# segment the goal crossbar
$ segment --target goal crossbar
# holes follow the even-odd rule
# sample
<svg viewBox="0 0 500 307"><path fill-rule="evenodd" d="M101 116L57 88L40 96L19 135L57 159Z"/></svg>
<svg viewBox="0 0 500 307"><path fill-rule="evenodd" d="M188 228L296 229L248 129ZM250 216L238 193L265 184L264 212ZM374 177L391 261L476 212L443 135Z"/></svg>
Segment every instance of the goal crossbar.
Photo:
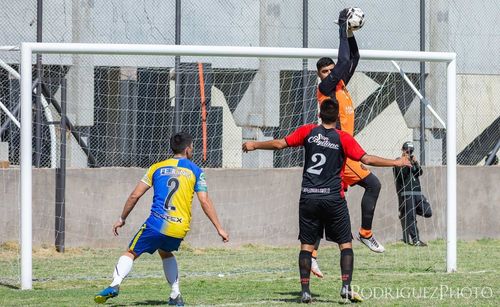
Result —
<svg viewBox="0 0 500 307"><path fill-rule="evenodd" d="M21 70L21 153L20 157L21 179L20 197L21 201L21 289L32 289L32 111L32 97L31 93L32 75L32 54L37 53L65 54L126 55L201 56L236 57L298 58L315 58L327 56L336 57L338 53L338 49L304 48L246 47L232 46L159 45L129 44L93 44L71 43L29 43L20 44L21 57L20 62ZM443 62L447 64L447 121L446 125L447 175L447 260L447 272L453 272L457 270L456 223L457 219L456 198L456 92L456 54L443 52L400 51L378 50L360 50L360 57L366 60L387 60L433 62Z"/></svg>
<svg viewBox="0 0 500 307"><path fill-rule="evenodd" d="M165 55L194 56L247 57L290 58L316 58L326 56L337 56L338 49L314 48L295 48L261 47L223 46L181 45L161 45L139 44L101 44L79 43L21 43L21 49L30 50L34 53L59 54L64 54L137 55ZM438 62L450 62L456 59L456 53L440 52L433 52L378 50L360 50L360 57L365 60L388 60Z"/></svg>

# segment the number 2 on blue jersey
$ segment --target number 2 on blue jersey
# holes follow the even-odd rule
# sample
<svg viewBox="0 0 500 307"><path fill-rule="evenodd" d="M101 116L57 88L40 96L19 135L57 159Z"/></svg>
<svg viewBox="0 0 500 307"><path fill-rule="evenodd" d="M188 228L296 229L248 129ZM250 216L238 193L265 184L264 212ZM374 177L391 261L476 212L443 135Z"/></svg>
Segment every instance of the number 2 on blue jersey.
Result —
<svg viewBox="0 0 500 307"><path fill-rule="evenodd" d="M172 198L178 189L180 184L178 179L173 177L172 177L167 180L168 193L166 199L165 197L164 206L166 210L176 211L176 207L171 204Z"/></svg>

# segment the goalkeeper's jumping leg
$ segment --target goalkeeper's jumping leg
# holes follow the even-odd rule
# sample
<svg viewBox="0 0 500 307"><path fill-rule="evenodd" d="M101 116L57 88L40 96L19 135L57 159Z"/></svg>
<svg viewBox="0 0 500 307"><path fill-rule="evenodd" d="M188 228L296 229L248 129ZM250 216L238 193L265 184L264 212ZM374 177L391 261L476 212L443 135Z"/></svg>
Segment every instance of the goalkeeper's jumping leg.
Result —
<svg viewBox="0 0 500 307"><path fill-rule="evenodd" d="M359 241L365 245L371 250L378 253L381 253L385 251L385 247L376 240L372 233L372 224L377 201L381 188L380 180L372 173L355 183L365 189L361 203L362 221L358 236L357 237Z"/></svg>

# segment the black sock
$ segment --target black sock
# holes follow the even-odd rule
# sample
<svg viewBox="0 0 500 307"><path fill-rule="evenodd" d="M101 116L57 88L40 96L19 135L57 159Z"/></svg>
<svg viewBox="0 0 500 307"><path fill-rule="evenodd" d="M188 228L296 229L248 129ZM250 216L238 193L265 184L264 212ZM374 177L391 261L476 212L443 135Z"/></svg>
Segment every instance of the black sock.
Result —
<svg viewBox="0 0 500 307"><path fill-rule="evenodd" d="M341 271L341 276L343 288L346 285L350 291L350 285L352 278L353 269L354 261L354 256L352 248L347 248L342 250L341 251L340 263Z"/></svg>
<svg viewBox="0 0 500 307"><path fill-rule="evenodd" d="M299 254L299 263L300 279L302 290L302 292L310 292L309 288L309 284L311 267L311 263L312 253L308 251L302 250L301 250Z"/></svg>

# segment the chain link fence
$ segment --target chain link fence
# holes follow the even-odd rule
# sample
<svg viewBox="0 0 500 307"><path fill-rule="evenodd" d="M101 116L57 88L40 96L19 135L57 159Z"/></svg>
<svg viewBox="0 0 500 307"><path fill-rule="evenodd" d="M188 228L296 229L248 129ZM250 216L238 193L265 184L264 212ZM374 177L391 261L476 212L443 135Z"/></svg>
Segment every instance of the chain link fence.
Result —
<svg viewBox="0 0 500 307"><path fill-rule="evenodd" d="M168 140L175 127L175 102L180 102L180 129L189 131L195 138L196 162L207 167L287 167L300 165L302 154L300 150L242 156L240 147L242 140L282 137L303 123L316 120L315 89L316 85L315 60L308 60L305 73L302 60L251 59L247 58L198 58L182 57L176 72L174 57L152 57L68 55L43 55L42 91L53 119L42 116L38 134L40 145L34 149L42 167L53 167L53 146L60 141L58 105L61 101L61 79L67 79L67 113L71 126L67 131L68 151L67 160L70 167L147 166L169 155ZM500 7L496 1L435 0L425 2L425 43L427 51L451 51L457 53L458 143L458 163L468 165L481 164L500 138L500 60L494 51L500 44ZM44 1L42 26L43 42L175 44L175 1L86 1ZM303 47L304 2L279 0L235 1L184 0L181 4L181 44L197 45ZM386 156L398 155L401 143L413 139L418 146L420 124L419 101L391 64L362 60L349 87L356 106L356 137L369 152ZM362 4L367 20L365 27L356 33L359 49L420 50L420 1L401 1L374 1ZM307 46L313 48L338 48L338 28L334 23L340 8L361 4L351 1L305 1L307 5ZM1 45L16 45L24 41L36 41L37 1L21 1L14 6L10 1L0 0L3 8ZM446 121L446 84L443 64L427 64L425 95L438 114ZM426 164L437 165L445 163L445 131L435 119L426 114ZM0 116L2 151L12 165L18 164L19 130L3 112ZM0 100L17 116L20 83L4 69L0 69ZM416 86L419 82L419 63L399 63ZM17 70L19 54L15 52L0 52L0 59ZM206 123L202 115L203 95L206 108ZM207 134L202 134L205 123Z"/></svg>

